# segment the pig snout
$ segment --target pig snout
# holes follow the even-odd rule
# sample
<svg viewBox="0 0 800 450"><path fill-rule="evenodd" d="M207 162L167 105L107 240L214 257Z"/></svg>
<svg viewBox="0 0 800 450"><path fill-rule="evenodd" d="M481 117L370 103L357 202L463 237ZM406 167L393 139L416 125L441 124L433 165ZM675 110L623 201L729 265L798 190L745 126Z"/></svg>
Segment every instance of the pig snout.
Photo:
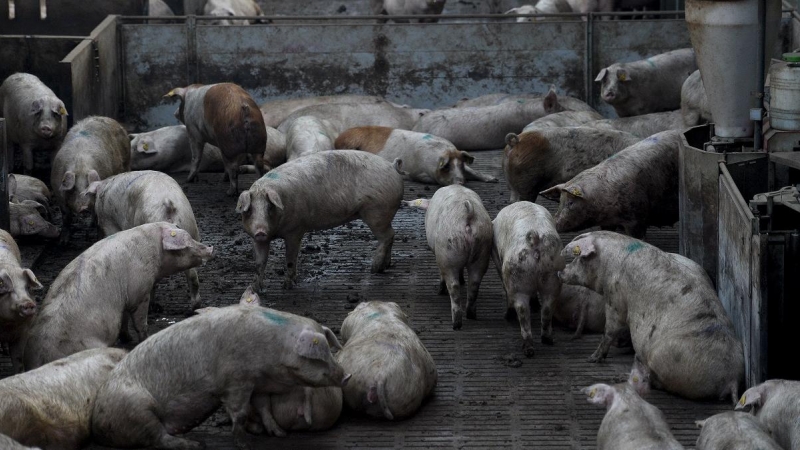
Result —
<svg viewBox="0 0 800 450"><path fill-rule="evenodd" d="M43 137L48 138L53 137L54 133L54 132L53 128L49 125L44 125L40 126L40 135Z"/></svg>
<svg viewBox="0 0 800 450"><path fill-rule="evenodd" d="M31 300L28 300L21 303L19 307L19 315L23 317L29 317L35 315L37 310L37 304Z"/></svg>
<svg viewBox="0 0 800 450"><path fill-rule="evenodd" d="M462 185L464 184L464 178L462 177L455 177L453 180L453 184Z"/></svg>
<svg viewBox="0 0 800 450"><path fill-rule="evenodd" d="M341 387L346 387L348 383L352 376L352 374L346 374L342 380L341 383Z"/></svg>
<svg viewBox="0 0 800 450"><path fill-rule="evenodd" d="M259 242L263 242L267 241L268 237L266 231L263 229L258 229L254 234L254 239Z"/></svg>
<svg viewBox="0 0 800 450"><path fill-rule="evenodd" d="M206 246L201 244L199 250L199 254L204 263L210 260L214 257L214 247L212 246Z"/></svg>

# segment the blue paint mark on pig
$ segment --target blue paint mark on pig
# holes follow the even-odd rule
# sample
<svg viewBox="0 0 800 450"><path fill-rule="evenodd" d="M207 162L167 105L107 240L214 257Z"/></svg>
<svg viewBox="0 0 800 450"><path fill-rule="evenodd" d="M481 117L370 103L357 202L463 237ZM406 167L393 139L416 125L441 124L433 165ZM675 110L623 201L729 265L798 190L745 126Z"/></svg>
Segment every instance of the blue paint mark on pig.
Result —
<svg viewBox="0 0 800 450"><path fill-rule="evenodd" d="M265 311L261 313L263 314L262 315L269 320L279 325L284 325L288 322L287 318L281 316L269 311Z"/></svg>
<svg viewBox="0 0 800 450"><path fill-rule="evenodd" d="M382 314L378 312L375 312L366 317L371 320L381 316Z"/></svg>
<svg viewBox="0 0 800 450"><path fill-rule="evenodd" d="M433 136L429 134L425 134L427 135L424 135L422 139L425 140L429 140L433 138Z"/></svg>
<svg viewBox="0 0 800 450"><path fill-rule="evenodd" d="M639 242L634 242L630 244L629 244L626 249L628 253L633 253L643 248L643 244Z"/></svg>
<svg viewBox="0 0 800 450"><path fill-rule="evenodd" d="M89 132L85 130L82 130L78 133L82 136L86 136L86 137L90 136L90 134Z"/></svg>
<svg viewBox="0 0 800 450"><path fill-rule="evenodd" d="M265 175L266 178L271 179L277 179L279 178L279 174L276 172L271 171L266 174Z"/></svg>

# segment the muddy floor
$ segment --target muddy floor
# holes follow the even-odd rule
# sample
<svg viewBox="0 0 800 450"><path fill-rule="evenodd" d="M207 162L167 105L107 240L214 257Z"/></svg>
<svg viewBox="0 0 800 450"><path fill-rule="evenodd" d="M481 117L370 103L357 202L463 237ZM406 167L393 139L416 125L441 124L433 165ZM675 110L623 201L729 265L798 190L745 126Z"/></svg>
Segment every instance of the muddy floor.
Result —
<svg viewBox="0 0 800 450"><path fill-rule="evenodd" d="M633 353L613 347L606 362L595 364L585 361L599 343L600 335L586 335L580 340L570 341L570 331L557 328L554 346L538 345L533 359L522 356L519 325L504 320L505 300L500 280L492 265L483 281L478 301L478 320L466 320L461 331L451 330L449 297L436 295L438 274L432 253L426 247L423 212L401 208L394 220L396 235L393 251L393 266L384 275L370 275L371 257L377 243L360 220L335 229L306 235L300 258L297 287L288 291L281 288L284 259L283 241L273 243L264 301L268 306L313 318L338 332L344 317L363 299L399 302L438 366L439 380L434 396L410 419L394 422L366 418L346 411L332 430L313 433L292 433L288 438L251 437L254 448L272 447L279 448L502 448L581 449L595 448L595 437L605 410L587 403L579 389L594 383L622 381L633 362ZM216 258L200 269L203 306L222 306L235 303L254 276L252 245L234 211L236 199L227 197L221 174L202 174L200 182L189 186L187 194L195 210L203 241L215 247ZM656 390L646 398L662 410L680 443L692 448L699 432L693 422L731 407L718 402L703 403L687 401ZM61 269L99 237L85 224L77 229L69 246L23 244L26 259L47 289ZM185 278L180 275L161 281L149 317L152 333L186 317L189 302ZM500 176L500 184L468 183L481 197L492 218L508 203L508 192L502 175L500 151L476 152L476 169ZM222 417L220 411L188 436L205 441L210 449L234 448L228 426L212 426L211 422ZM649 229L647 240L667 251L677 251L677 232L673 229ZM405 198L431 197L437 187L407 182ZM10 375L9 358L1 357L0 376ZM256 179L252 175L241 178L239 188L246 188ZM534 335L540 332L538 312L533 317ZM554 211L556 204L540 198L539 202ZM565 244L576 234L564 234L562 239ZM186 174L174 174L181 183Z"/></svg>

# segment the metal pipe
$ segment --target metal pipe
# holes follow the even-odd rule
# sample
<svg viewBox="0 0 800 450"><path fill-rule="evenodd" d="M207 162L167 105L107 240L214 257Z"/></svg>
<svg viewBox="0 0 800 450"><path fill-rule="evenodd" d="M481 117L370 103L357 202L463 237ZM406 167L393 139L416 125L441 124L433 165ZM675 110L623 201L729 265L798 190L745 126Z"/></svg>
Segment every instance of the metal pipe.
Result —
<svg viewBox="0 0 800 450"><path fill-rule="evenodd" d="M754 142L754 151L762 150L763 146L762 124L763 116L763 105L765 77L765 59L766 51L765 47L766 33L766 0L758 0L758 29L757 52L757 65L756 88L755 92L756 102L755 108L759 111L759 116L757 120L754 120L754 128L753 132Z"/></svg>
<svg viewBox="0 0 800 450"><path fill-rule="evenodd" d="M6 136L5 119L0 118L0 228L9 232L10 234L10 219L9 204L7 184L8 175L7 161Z"/></svg>

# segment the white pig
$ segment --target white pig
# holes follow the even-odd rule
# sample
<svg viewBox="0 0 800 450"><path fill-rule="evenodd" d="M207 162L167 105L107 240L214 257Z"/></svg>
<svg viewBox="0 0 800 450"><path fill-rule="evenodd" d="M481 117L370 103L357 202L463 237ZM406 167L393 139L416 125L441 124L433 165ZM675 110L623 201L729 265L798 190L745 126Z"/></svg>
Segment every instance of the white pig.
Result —
<svg viewBox="0 0 800 450"><path fill-rule="evenodd" d="M258 4L253 0L206 0L204 8L204 15L220 17L220 19L208 22L211 25L249 25L255 21L247 20L229 19L229 17L240 16L263 16L264 14Z"/></svg>
<svg viewBox="0 0 800 450"><path fill-rule="evenodd" d="M322 119L312 116L301 116L291 122L286 131L286 159L290 161L297 158L322 151L334 149L334 143L339 133L334 129L332 124L328 120Z"/></svg>
<svg viewBox="0 0 800 450"><path fill-rule="evenodd" d="M21 445L20 443L5 435L0 434L0 448L3 448L5 450L42 450L38 447L30 447Z"/></svg>
<svg viewBox="0 0 800 450"><path fill-rule="evenodd" d="M307 107L296 111L286 118L277 129L282 132L286 133L290 125L296 118L304 116L312 116L329 121L335 132L340 133L350 128L362 126L383 126L392 128L411 129L420 117L427 113L427 110L414 109L397 107L387 102L380 103L356 103L352 104L344 103L324 104Z"/></svg>
<svg viewBox="0 0 800 450"><path fill-rule="evenodd" d="M570 127L579 127L591 122L603 119L603 116L595 111L564 111L552 114L537 119L525 126L521 133L549 128Z"/></svg>
<svg viewBox="0 0 800 450"><path fill-rule="evenodd" d="M739 410L751 405L754 407L752 411L770 435L782 448L795 450L800 447L800 399L800 381L772 379L746 390L734 409Z"/></svg>
<svg viewBox="0 0 800 450"><path fill-rule="evenodd" d="M416 15L437 15L441 14L447 0L371 0L372 10L373 15L403 16ZM424 19L415 19L419 23L434 23L438 22L438 18ZM405 19L398 19L392 18L393 21L399 23L407 23L411 20ZM390 19L385 19L378 22L385 22Z"/></svg>
<svg viewBox="0 0 800 450"><path fill-rule="evenodd" d="M131 142L131 170L156 170L168 173L177 172L188 172L191 167L191 151L188 136L185 125L177 125L165 127L142 133L130 134ZM220 151L217 147L206 143L203 149L203 155L200 167L200 172L224 172L224 167Z"/></svg>
<svg viewBox="0 0 800 450"><path fill-rule="evenodd" d="M31 176L16 174L8 174L8 191L9 201L20 203L26 200L34 201L44 206L48 211L48 218L52 199L52 195L46 184L37 178Z"/></svg>
<svg viewBox="0 0 800 450"><path fill-rule="evenodd" d="M294 99L275 100L263 103L260 106L266 126L276 128L288 117L296 111L311 106L326 104L331 104L350 103L354 104L365 103L391 103L380 97L361 95L336 95L332 96L326 96L306 97Z"/></svg>
<svg viewBox="0 0 800 450"><path fill-rule="evenodd" d="M552 317L556 301L560 294L561 283L556 273L565 267L564 258L560 255L562 244L551 215L545 208L534 203L522 201L514 203L502 209L493 222L493 239L492 256L505 290L507 298L507 309L506 318L511 319L515 314L519 320L523 342L523 350L526 356L532 357L534 353L530 306L531 299L537 296L541 305L541 342L549 345L553 345L552 326Z"/></svg>
<svg viewBox="0 0 800 450"><path fill-rule="evenodd" d="M567 0L540 0L534 5L524 5L517 7L505 12L505 14L516 14L520 15L525 14L548 14L569 13L573 12ZM532 22L535 20L565 20L561 17L556 18L534 17L518 17L515 21L519 23L526 22Z"/></svg>
<svg viewBox="0 0 800 450"><path fill-rule="evenodd" d="M56 226L44 219L43 215L47 214L47 208L43 205L31 200L25 200L20 203L9 203L10 228L9 230L12 236L18 237L27 236L40 236L50 239L59 237L59 231Z"/></svg>
<svg viewBox="0 0 800 450"><path fill-rule="evenodd" d="M700 70L695 70L686 80L682 86L681 91L681 100L680 107L685 127L690 127L709 122L713 122L713 119L701 76Z"/></svg>
<svg viewBox="0 0 800 450"><path fill-rule="evenodd" d="M434 360L408 323L408 317L395 302L372 301L359 304L344 320L341 330L344 347L336 356L344 371L352 374L352 380L343 389L345 402L351 409L391 420L409 417L419 409L424 399L431 394L437 383L438 375Z"/></svg>
<svg viewBox="0 0 800 450"><path fill-rule="evenodd" d="M661 112L610 119L599 120L587 123L584 126L597 129L616 130L630 133L642 139L667 130L682 130L686 128L681 110L674 110L676 111Z"/></svg>
<svg viewBox="0 0 800 450"><path fill-rule="evenodd" d="M712 416L707 419L696 422L702 429L696 444L696 450L783 450L780 446L772 439L756 417L746 413L729 411Z"/></svg>
<svg viewBox="0 0 800 450"><path fill-rule="evenodd" d="M198 266L212 257L213 249L193 240L188 232L166 222L146 224L114 234L96 243L67 265L53 282L42 304L41 310L30 329L23 362L27 371L52 361L88 348L109 346L115 342L120 333L124 314L130 314L140 342L147 338L147 314L151 291L156 281L166 276Z"/></svg>

